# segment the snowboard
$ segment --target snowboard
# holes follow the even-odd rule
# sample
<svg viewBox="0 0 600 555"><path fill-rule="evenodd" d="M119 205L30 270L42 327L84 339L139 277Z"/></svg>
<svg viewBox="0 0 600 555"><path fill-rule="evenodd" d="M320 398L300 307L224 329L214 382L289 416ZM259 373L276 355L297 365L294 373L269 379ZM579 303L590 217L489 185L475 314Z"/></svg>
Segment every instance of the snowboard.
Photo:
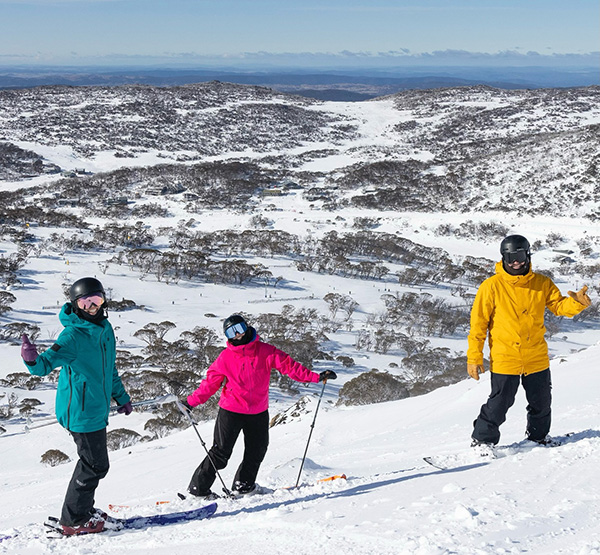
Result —
<svg viewBox="0 0 600 555"><path fill-rule="evenodd" d="M454 453L429 456L423 457L423 460L432 466L440 470L449 470L473 466L479 466L507 456L512 456L521 453L526 453L536 449L546 449L560 446L569 441L573 433L569 433L562 436L553 437L551 441L544 445L529 440L525 440L508 445L487 447L482 449L479 447L472 447L467 450Z"/></svg>

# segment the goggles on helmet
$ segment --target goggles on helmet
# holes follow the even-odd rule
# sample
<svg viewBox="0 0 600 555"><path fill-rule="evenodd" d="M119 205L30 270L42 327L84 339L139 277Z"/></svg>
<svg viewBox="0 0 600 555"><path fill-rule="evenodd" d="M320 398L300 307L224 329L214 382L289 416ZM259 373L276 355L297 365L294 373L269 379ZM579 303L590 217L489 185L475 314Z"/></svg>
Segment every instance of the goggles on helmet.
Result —
<svg viewBox="0 0 600 555"><path fill-rule="evenodd" d="M225 334L228 339L232 339L238 334L242 334L246 332L248 328L246 323L243 322L234 324L225 330Z"/></svg>
<svg viewBox="0 0 600 555"><path fill-rule="evenodd" d="M93 306L100 307L105 301L104 297L101 292L97 292L79 298L76 300L77 306L81 309L87 310Z"/></svg>
<svg viewBox="0 0 600 555"><path fill-rule="evenodd" d="M513 252L505 252L503 256L506 263L511 264L515 262L524 263L528 260L528 251L520 249Z"/></svg>

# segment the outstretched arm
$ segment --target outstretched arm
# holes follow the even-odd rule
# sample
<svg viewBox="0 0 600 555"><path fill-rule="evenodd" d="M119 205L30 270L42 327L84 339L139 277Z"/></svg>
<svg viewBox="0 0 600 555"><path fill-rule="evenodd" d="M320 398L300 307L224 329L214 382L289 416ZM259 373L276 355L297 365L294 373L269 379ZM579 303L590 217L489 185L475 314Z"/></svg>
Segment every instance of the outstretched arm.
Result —
<svg viewBox="0 0 600 555"><path fill-rule="evenodd" d="M586 308L591 305L591 300L587 294L587 286L583 286L578 292L569 291L567 296L563 296L557 286L551 281L550 286L546 298L546 307L557 316L563 316L572 317L578 314Z"/></svg>
<svg viewBox="0 0 600 555"><path fill-rule="evenodd" d="M299 382L309 382L316 383L320 381L320 375L315 372L313 372L295 360L286 353L274 347L273 348L273 353L270 355L269 360L271 367L288 376L292 379Z"/></svg>

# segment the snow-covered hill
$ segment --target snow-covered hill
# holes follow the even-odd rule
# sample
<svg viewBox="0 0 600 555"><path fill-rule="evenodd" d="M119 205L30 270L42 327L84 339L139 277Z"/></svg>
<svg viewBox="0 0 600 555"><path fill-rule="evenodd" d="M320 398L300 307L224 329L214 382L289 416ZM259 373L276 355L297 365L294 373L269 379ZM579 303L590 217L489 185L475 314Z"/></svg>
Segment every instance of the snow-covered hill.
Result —
<svg viewBox="0 0 600 555"><path fill-rule="evenodd" d="M344 195L335 194L335 203L400 210L477 212L494 211L598 217L597 193L600 108L598 87L512 91L479 87L410 91L366 102L348 103L318 102L261 88L215 82L179 87L48 87L0 92L0 155L5 157L5 180L16 173L32 175L51 170L53 163L65 170L80 169L96 173L128 167L153 166L162 161L161 176L168 181L181 182L181 166L226 159L259 164L268 181L294 180L304 187L324 186L345 191ZM132 173L129 178L121 172L121 191L134 193L137 186L152 181L151 177ZM21 159L29 160L32 151L42 158L26 169ZM15 146L24 150L20 156L14 152Z"/></svg>

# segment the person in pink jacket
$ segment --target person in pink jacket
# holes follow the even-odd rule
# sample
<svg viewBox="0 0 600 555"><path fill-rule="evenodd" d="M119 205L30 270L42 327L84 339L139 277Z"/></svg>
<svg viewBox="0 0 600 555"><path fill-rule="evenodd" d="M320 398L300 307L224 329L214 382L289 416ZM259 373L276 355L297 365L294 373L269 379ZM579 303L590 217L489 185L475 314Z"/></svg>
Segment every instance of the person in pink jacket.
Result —
<svg viewBox="0 0 600 555"><path fill-rule="evenodd" d="M219 497L210 490L216 478L216 471L226 467L240 432L244 433L244 452L243 459L235 475L232 490L239 494L251 493L256 487L256 478L261 464L266 454L269 441L269 417L268 410L271 369L275 368L295 381L316 383L338 377L333 371L327 370L317 374L294 360L284 352L269 344L261 341L255 329L247 324L241 315L233 314L224 321L223 328L228 344L213 364L209 367L205 378L194 392L181 402L189 410L205 402L223 386L219 401L219 409L215 424L213 445L208 454L193 474L188 490L191 495L207 498Z"/></svg>

